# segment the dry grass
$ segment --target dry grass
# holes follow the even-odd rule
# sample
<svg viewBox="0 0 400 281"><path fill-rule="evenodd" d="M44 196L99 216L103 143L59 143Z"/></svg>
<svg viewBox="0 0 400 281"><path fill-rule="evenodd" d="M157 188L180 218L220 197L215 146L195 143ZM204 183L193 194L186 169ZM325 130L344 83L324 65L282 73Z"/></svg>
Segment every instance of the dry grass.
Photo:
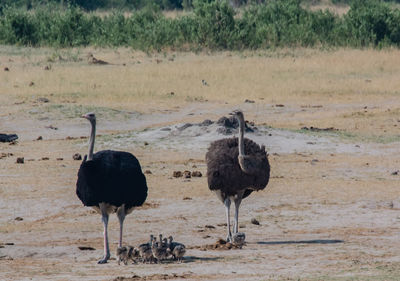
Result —
<svg viewBox="0 0 400 281"><path fill-rule="evenodd" d="M328 51L309 49L284 49L273 51L247 52L238 53L226 52L206 54L180 53L173 52L149 55L127 49L106 50L90 49L59 50L37 49L18 49L3 47L0 58L2 75L0 77L0 101L4 104L10 104L31 101L39 96L50 97L53 103L103 107L143 112L147 113L165 110L174 110L192 103L200 104L207 108L241 106L246 99L255 101L261 110L279 103L294 109L283 118L279 115L275 115L259 117L258 112L250 113L249 117L259 122L278 127L297 129L306 124L323 127L335 127L352 132L356 131L393 136L397 135L397 122L396 113L399 108L398 98L400 86L400 51L395 49L381 51L373 50L355 50L343 49ZM89 65L85 57L92 51L96 57L106 61L111 65ZM308 110L308 106L320 106L322 110ZM328 106L335 107L335 110L325 110ZM209 87L202 84L203 79L207 81ZM51 70L44 70L45 66L50 66ZM4 67L8 67L10 71L3 71ZM371 124L373 118L375 123Z"/></svg>
<svg viewBox="0 0 400 281"><path fill-rule="evenodd" d="M115 50L91 50L59 51L59 57L50 50L46 52L21 49L20 53L14 54L4 49L0 58L1 66L10 68L10 72L3 72L0 78L1 99L10 97L16 101L35 95L52 96L60 101L69 100L79 103L122 108L130 108L141 107L146 104L159 107L184 104L189 101L202 101L238 103L248 99L263 100L267 103L282 102L290 102L295 97L300 97L306 102L310 102L321 96L334 100L339 99L345 95L347 100L362 101L365 95L374 95L378 99L385 99L391 96L397 96L400 85L399 74L400 50L377 51L373 50L350 50L322 51L302 49L294 50L279 50L275 52L237 53L226 52L207 55L203 54L179 53L157 54L151 56L125 49ZM86 54L91 51L99 58L111 63L111 65L89 65L86 61ZM202 86L201 79L206 80L210 86ZM51 71L44 70L45 65L51 65ZM32 55L24 56L31 51ZM30 81L35 84L29 87Z"/></svg>

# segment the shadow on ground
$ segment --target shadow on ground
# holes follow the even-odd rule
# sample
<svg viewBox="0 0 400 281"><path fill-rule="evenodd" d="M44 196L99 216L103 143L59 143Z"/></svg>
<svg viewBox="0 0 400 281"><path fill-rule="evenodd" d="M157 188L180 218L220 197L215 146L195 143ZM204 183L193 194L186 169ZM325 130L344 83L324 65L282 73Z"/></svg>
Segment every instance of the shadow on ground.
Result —
<svg viewBox="0 0 400 281"><path fill-rule="evenodd" d="M343 243L346 241L342 240L334 240L336 239L330 240L323 240L317 239L315 240L298 240L278 241L262 241L256 242L256 244L263 245L273 245L292 244L332 244Z"/></svg>

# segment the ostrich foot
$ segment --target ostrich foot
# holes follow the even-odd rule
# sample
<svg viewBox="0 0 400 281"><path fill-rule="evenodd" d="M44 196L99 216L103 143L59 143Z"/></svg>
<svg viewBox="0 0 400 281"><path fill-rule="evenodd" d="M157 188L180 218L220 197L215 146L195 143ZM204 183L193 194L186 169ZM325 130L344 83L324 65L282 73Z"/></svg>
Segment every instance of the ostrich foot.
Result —
<svg viewBox="0 0 400 281"><path fill-rule="evenodd" d="M99 259L98 264L103 264L107 263L107 262L109 258L109 256L104 256L100 261Z"/></svg>

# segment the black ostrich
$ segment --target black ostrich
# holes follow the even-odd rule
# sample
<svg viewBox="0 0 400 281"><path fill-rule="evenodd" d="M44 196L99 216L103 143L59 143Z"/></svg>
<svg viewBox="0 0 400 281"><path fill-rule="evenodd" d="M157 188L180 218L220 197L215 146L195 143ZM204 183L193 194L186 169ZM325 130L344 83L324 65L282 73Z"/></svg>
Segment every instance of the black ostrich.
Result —
<svg viewBox="0 0 400 281"><path fill-rule="evenodd" d="M239 138L226 138L212 142L206 155L208 184L210 190L215 192L218 197L226 207L227 231L227 241L232 242L232 235L230 227L230 205L232 200L235 205L235 218L233 232L234 235L238 233L238 217L239 209L242 199L247 197L254 191L262 190L266 187L269 181L270 171L270 167L267 154L264 146L260 146L251 140L244 137L245 122L243 114L240 110L232 113L237 119L239 123Z"/></svg>
<svg viewBox="0 0 400 281"><path fill-rule="evenodd" d="M85 156L78 172L78 177L76 187L76 194L85 206L93 207L96 211L102 215L102 220L104 227L104 257L97 262L102 264L107 262L110 257L110 253L108 240L107 227L110 213L116 213L118 217L120 225L120 230L119 247L122 247L123 222L127 214L131 213L134 207L142 205L146 199L148 190L145 177L141 169L139 162L135 156L130 153L121 151L104 150L93 154L95 138L96 122L96 118L94 113L88 113L82 116L91 122L91 132L89 144L89 152L87 157Z"/></svg>

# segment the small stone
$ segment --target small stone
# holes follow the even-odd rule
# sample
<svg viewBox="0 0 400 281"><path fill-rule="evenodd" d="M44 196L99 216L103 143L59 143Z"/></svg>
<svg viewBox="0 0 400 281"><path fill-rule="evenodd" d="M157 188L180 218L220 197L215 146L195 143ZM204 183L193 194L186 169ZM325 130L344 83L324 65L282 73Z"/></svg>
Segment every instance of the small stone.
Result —
<svg viewBox="0 0 400 281"><path fill-rule="evenodd" d="M16 159L16 163L21 164L25 163L24 162L24 157L19 157Z"/></svg>
<svg viewBox="0 0 400 281"><path fill-rule="evenodd" d="M62 161L64 159L62 158L56 158L57 161Z"/></svg>
<svg viewBox="0 0 400 281"><path fill-rule="evenodd" d="M8 67L4 67L4 71L9 71L10 69Z"/></svg>
<svg viewBox="0 0 400 281"><path fill-rule="evenodd" d="M181 171L174 171L173 173L173 177L178 178L178 177L182 177L182 175L183 175Z"/></svg>
<svg viewBox="0 0 400 281"><path fill-rule="evenodd" d="M199 171L193 171L191 174L192 177L202 177L202 173Z"/></svg>
<svg viewBox="0 0 400 281"><path fill-rule="evenodd" d="M183 176L184 174L184 178L191 178L191 172L186 170L185 172L184 170Z"/></svg>
<svg viewBox="0 0 400 281"><path fill-rule="evenodd" d="M38 136L36 140L39 141L39 140L43 140L43 137L42 136Z"/></svg>
<svg viewBox="0 0 400 281"><path fill-rule="evenodd" d="M32 80L29 84L30 87L34 86L34 82Z"/></svg>
<svg viewBox="0 0 400 281"><path fill-rule="evenodd" d="M76 160L82 160L82 158L81 154L77 153L76 152L73 156L73 159Z"/></svg>
<svg viewBox="0 0 400 281"><path fill-rule="evenodd" d="M251 222L252 224L256 225L260 225L259 221L257 219L253 218L252 217Z"/></svg>
<svg viewBox="0 0 400 281"><path fill-rule="evenodd" d="M145 170L145 172L143 173L147 174L151 174L153 173L149 170Z"/></svg>
<svg viewBox="0 0 400 281"><path fill-rule="evenodd" d="M16 217L15 220L18 221L22 221L24 219L21 217Z"/></svg>
<svg viewBox="0 0 400 281"><path fill-rule="evenodd" d="M49 160L49 157L42 157L41 160L45 161Z"/></svg>

